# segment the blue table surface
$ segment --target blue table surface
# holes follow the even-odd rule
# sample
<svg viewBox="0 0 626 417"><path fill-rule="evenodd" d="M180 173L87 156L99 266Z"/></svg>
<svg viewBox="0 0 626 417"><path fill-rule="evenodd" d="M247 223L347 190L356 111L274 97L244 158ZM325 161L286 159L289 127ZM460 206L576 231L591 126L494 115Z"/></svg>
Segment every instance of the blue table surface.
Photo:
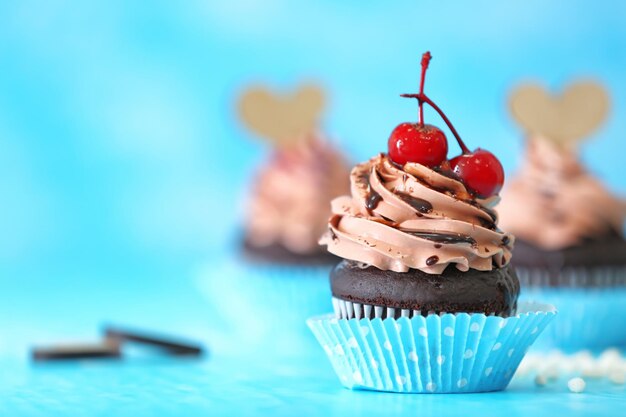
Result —
<svg viewBox="0 0 626 417"><path fill-rule="evenodd" d="M37 276L25 276L14 279L3 277L0 295L0 327L4 336L0 340L0 416L56 415L121 416L153 415L157 416L234 415L396 415L444 416L465 414L487 416L504 415L619 415L626 406L626 386L615 386L606 381L589 381L586 392L581 394L568 393L565 378L542 388L536 387L531 378L515 378L506 391L485 394L429 395L393 394L348 390L341 387L321 349L318 356L303 360L291 359L269 360L260 352L253 352L245 358L234 357L209 330L212 326L210 309L198 287L197 275L193 270L177 274L172 271L112 271L54 273L54 279L43 280ZM180 335L203 343L211 351L205 358L180 360L138 354L122 361L98 361L34 364L29 360L29 348L36 344L52 343L61 340L98 340L101 325L108 322L116 323Z"/></svg>

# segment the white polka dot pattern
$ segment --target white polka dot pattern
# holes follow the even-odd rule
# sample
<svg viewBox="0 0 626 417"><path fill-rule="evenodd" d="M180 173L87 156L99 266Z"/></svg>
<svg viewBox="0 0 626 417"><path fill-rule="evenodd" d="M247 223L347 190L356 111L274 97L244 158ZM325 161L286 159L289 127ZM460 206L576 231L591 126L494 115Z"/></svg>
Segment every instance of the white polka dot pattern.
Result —
<svg viewBox="0 0 626 417"><path fill-rule="evenodd" d="M308 324L326 352L344 386L355 389L363 388L382 391L435 393L458 392L478 392L505 389L528 348L555 315L554 307L543 305L521 303L518 316L506 318L481 314L450 314L406 317L383 319L334 319L326 317L309 319Z"/></svg>

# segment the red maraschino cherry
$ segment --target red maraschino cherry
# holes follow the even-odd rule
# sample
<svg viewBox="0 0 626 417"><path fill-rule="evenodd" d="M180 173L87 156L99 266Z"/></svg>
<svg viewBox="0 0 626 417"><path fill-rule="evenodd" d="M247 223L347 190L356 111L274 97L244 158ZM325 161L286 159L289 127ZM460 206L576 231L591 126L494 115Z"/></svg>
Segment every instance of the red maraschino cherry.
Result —
<svg viewBox="0 0 626 417"><path fill-rule="evenodd" d="M435 127L423 124L423 103L428 104L439 114L455 137L463 153L450 161L450 167L456 175L470 191L480 198L487 198L497 194L501 190L504 180L504 171L498 159L490 152L479 148L472 152L467 147L452 124L443 112L423 91L426 70L431 58L430 52L426 52L422 57L421 64L422 68L419 94L403 94L402 97L417 98L419 105L419 124L403 123L395 128L390 137L388 143L389 156L394 162L403 165L407 162L417 162L430 167L440 166L446 160L447 150L447 141L442 131Z"/></svg>
<svg viewBox="0 0 626 417"><path fill-rule="evenodd" d="M504 181L504 171L502 166L498 159L489 151L478 148L472 152L460 155L450 160L450 165L453 171L463 182L468 188L475 192L478 197L486 198L497 194L502 188Z"/></svg>
<svg viewBox="0 0 626 417"><path fill-rule="evenodd" d="M409 162L419 163L429 167L435 167L440 165L447 157L448 146L445 134L438 128L432 125L424 124L423 111L423 103L420 99L419 104L419 118L418 123L410 123L406 122L399 125L392 131L388 141L388 153L391 160L398 164L403 165ZM423 55L421 64L422 68L420 86L420 94L423 94L424 87L425 75L431 56L429 52Z"/></svg>
<svg viewBox="0 0 626 417"><path fill-rule="evenodd" d="M432 125L426 124L402 123L393 130L388 141L388 153L391 159L398 164L403 165L409 162L415 162L430 167L436 167L446 160L448 148L447 144L447 140L443 131Z"/></svg>

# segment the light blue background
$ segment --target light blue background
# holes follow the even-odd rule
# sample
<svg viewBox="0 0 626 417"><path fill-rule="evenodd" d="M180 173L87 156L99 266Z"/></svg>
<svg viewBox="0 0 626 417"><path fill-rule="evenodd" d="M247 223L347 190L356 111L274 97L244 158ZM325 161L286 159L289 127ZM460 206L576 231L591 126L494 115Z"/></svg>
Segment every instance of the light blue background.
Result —
<svg viewBox="0 0 626 417"><path fill-rule="evenodd" d="M304 79L324 83L331 98L324 126L355 162L384 149L389 132L398 122L415 119L416 105L397 94L417 90L419 55L428 48L434 55L426 90L446 111L470 147L485 146L501 157L508 173L515 170L522 136L504 108L510 86L523 80L537 79L554 89L579 76L594 76L609 87L614 105L610 119L585 148L585 161L616 191L626 192L624 157L626 150L626 4L618 1L480 1L462 2L412 1L384 2L362 1L289 1L275 0L154 2L2 1L0 11L0 271L15 276L30 273L49 279L68 270L156 270L183 273L230 237L237 222L243 187L266 148L238 125L234 112L234 98L241 87L258 80L285 91ZM442 125L434 113L427 113L428 120Z"/></svg>
<svg viewBox="0 0 626 417"><path fill-rule="evenodd" d="M484 415L499 407L514 415L589 411L612 413L624 403L623 387L592 386L590 395L576 397L563 393L563 385L540 392L528 381L513 386L508 393L447 399L354 393L340 389L323 358L307 367L258 368L250 372L241 364L210 359L199 366L166 363L154 368L137 362L107 366L30 367L27 347L66 338L97 338L99 323L108 320L185 334L207 343L214 353L219 342L206 333L211 315L193 280L218 257L236 232L244 187L267 149L238 125L233 109L237 92L250 82L263 82L286 91L305 79L322 82L331 96L324 126L355 162L384 149L389 132L398 122L415 119L416 103L399 98L397 94L416 91L420 53L428 49L434 54L426 91L444 108L470 147L486 147L501 157L508 173L514 172L521 146L521 134L507 114L505 103L511 85L532 78L557 89L573 78L593 76L609 87L614 105L610 119L585 148L587 165L617 191L626 192L624 157L626 149L626 3L617 1L395 1L295 1L279 0L146 2L57 0L0 2L0 363L5 371L0 379L0 410L7 415L75 415L146 414L199 415L241 407L254 414L257 406L293 415L293 411L347 414L377 410L399 414L418 410L447 416L472 407ZM441 124L431 112L428 120Z"/></svg>

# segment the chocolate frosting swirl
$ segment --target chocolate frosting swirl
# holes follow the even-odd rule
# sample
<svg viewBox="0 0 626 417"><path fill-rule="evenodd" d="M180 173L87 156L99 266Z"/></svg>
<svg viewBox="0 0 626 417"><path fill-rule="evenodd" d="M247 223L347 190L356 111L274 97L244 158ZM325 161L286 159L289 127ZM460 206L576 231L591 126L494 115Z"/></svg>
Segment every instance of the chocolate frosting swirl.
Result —
<svg viewBox="0 0 626 417"><path fill-rule="evenodd" d="M470 268L485 271L505 266L510 260L514 237L497 229L497 216L491 208L500 200L497 196L488 200L475 200L461 182L417 163L408 163L401 169L382 154L362 164L357 165L351 172L351 196L337 197L331 204L333 214L329 221L329 230L320 241L332 253L344 258L375 266L380 269L401 272L417 269L430 274L440 274L452 263L461 271L466 271Z"/></svg>
<svg viewBox="0 0 626 417"><path fill-rule="evenodd" d="M618 197L614 196L595 178L583 167L575 150L558 146L540 137L528 140L525 158L521 169L518 174L508 185L503 192L504 200L499 209L504 227L516 234L519 238L545 250L557 250L575 246L587 240L601 239L610 236L621 235L626 213L626 202Z"/></svg>
<svg viewBox="0 0 626 417"><path fill-rule="evenodd" d="M294 145L276 149L269 162L258 173L248 203L246 221L247 240L252 246L261 247L279 245L296 254L310 254L321 251L317 241L324 232L329 214L329 201L350 189L347 179L349 168L341 154L330 144L315 134L296 141Z"/></svg>

